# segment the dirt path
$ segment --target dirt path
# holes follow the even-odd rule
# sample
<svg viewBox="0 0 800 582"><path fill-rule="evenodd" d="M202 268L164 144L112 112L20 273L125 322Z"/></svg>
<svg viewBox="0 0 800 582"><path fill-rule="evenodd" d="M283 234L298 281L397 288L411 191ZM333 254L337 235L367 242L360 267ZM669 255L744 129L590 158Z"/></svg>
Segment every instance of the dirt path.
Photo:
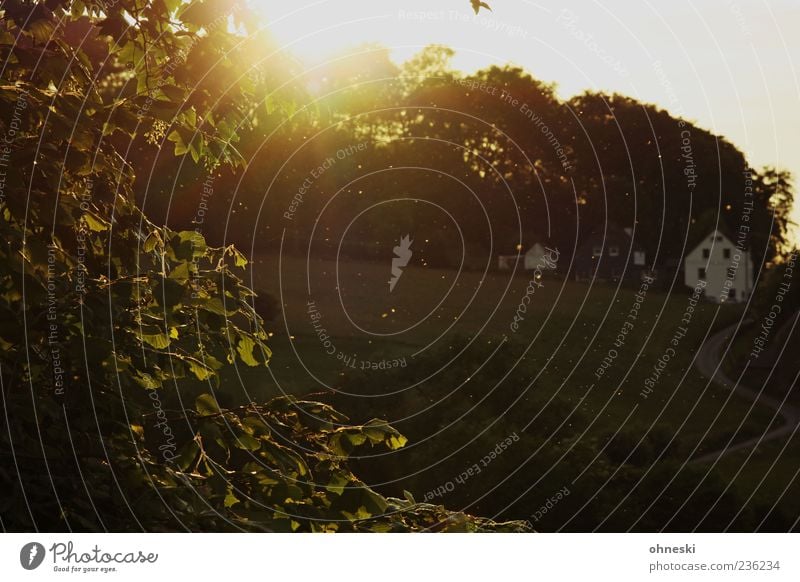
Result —
<svg viewBox="0 0 800 582"><path fill-rule="evenodd" d="M695 368L707 378L712 378L715 383L727 389L735 389L737 394L777 412L784 420L783 425L750 439L712 452L692 460L691 463L705 463L715 461L733 452L758 446L775 439L783 437L795 430L800 424L800 408L781 401L766 394L761 390L756 390L728 378L721 369L722 357L726 345L736 328L736 324L724 329L712 336L701 348L695 361Z"/></svg>

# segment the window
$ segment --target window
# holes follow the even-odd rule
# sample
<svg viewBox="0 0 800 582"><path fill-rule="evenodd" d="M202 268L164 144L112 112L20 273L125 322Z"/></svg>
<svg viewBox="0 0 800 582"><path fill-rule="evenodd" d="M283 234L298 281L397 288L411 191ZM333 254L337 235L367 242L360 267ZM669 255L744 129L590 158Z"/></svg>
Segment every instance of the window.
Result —
<svg viewBox="0 0 800 582"><path fill-rule="evenodd" d="M615 246L611 246L610 248L609 246L609 256L614 257L618 257L619 255L619 247Z"/></svg>
<svg viewBox="0 0 800 582"><path fill-rule="evenodd" d="M704 259L708 259L710 256L710 249L703 249L703 257Z"/></svg>
<svg viewBox="0 0 800 582"><path fill-rule="evenodd" d="M701 280L705 280L706 278L706 269L704 268L699 268L698 271L698 278Z"/></svg>
<svg viewBox="0 0 800 582"><path fill-rule="evenodd" d="M736 292L734 288L730 288L732 289L729 289L728 297L731 299L735 299L736 297Z"/></svg>
<svg viewBox="0 0 800 582"><path fill-rule="evenodd" d="M645 258L645 252L643 251L634 251L634 265L639 266L644 266L646 261Z"/></svg>
<svg viewBox="0 0 800 582"><path fill-rule="evenodd" d="M731 250L730 248L727 248L723 249L723 257L726 259L730 259L731 257Z"/></svg>
<svg viewBox="0 0 800 582"><path fill-rule="evenodd" d="M594 246L592 251L592 255L593 257L597 257L601 255L602 253L602 247L598 246Z"/></svg>

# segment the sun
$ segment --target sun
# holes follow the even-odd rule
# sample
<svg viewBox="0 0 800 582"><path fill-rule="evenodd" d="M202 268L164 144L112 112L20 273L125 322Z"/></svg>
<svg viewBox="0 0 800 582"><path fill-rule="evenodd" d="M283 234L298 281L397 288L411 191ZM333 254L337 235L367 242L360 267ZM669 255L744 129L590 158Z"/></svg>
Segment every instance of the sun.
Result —
<svg viewBox="0 0 800 582"><path fill-rule="evenodd" d="M258 14L271 37L279 48L292 54L309 66L319 65L337 57L356 46L379 40L381 36L381 29L388 17L369 13L362 7L361 11L352 3L333 2L325 0L302 0L286 3L278 3L271 0L246 0L246 4Z"/></svg>

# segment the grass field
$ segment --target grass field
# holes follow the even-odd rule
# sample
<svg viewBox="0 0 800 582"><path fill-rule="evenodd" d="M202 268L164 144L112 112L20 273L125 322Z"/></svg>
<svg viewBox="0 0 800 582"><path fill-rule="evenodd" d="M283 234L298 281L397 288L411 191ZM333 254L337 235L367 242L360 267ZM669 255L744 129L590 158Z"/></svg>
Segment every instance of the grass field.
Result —
<svg viewBox="0 0 800 582"><path fill-rule="evenodd" d="M717 468L727 481L737 488L746 497L770 506L779 507L790 516L800 516L800 485L798 485L798 460L800 460L800 435L794 435L786 439L778 439L750 450L737 451L719 461Z"/></svg>
<svg viewBox="0 0 800 582"><path fill-rule="evenodd" d="M531 371L532 389L541 394L558 394L593 419L586 434L633 427L645 433L655 422L673 427L689 457L764 431L771 414L708 382L691 367L697 348L704 337L738 317L738 307L698 303L686 326L689 292L682 286L671 294L635 287L619 289L609 283L588 284L547 277L536 287L515 332L511 325L530 282L527 274L461 272L409 265L393 293L388 293L389 264L351 261L339 264L331 260L306 260L299 257L259 257L251 267L254 287L280 298L283 312L269 327L273 357L269 373L242 374L249 395L258 398L282 392L300 394L336 389L350 366L405 359L406 365L413 368L414 358L431 349L446 348L458 333L490 346L506 340L528 347L520 366ZM381 410L379 397L375 401L375 416L391 417L391 410ZM314 301L314 322L309 313L309 301ZM382 370L374 370L376 382L380 382ZM686 335L675 333L682 326ZM647 390L647 379L655 380Z"/></svg>
<svg viewBox="0 0 800 582"><path fill-rule="evenodd" d="M780 400L786 398L789 403L800 406L800 392L796 388L797 379L800 368L796 355L800 349L800 329L793 328L794 314L780 318L768 337L767 348L759 357L754 359L751 355L756 339L762 331L760 327L763 318L742 325L730 348L725 364L725 370L729 377L737 377L744 372L743 383L758 390L763 387L765 393Z"/></svg>
<svg viewBox="0 0 800 582"><path fill-rule="evenodd" d="M743 493L769 505L779 505L790 515L800 515L800 483L797 478L797 468L800 464L800 433L780 438L750 450L741 451L727 456L718 463L718 470ZM733 342L725 364L726 373L732 378L737 378L743 371L742 383L756 390L762 390L767 395L795 406L800 406L800 391L796 388L799 363L796 356L800 348L800 334L792 329L793 315L781 319L769 339L770 350L761 356L761 365L752 365L750 354L760 330L761 319L744 326Z"/></svg>

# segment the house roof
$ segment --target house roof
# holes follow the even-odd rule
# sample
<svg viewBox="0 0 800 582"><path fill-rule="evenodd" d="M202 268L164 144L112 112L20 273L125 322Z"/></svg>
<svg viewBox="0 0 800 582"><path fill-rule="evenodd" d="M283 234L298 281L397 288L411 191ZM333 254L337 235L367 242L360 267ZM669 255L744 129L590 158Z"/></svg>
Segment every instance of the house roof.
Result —
<svg viewBox="0 0 800 582"><path fill-rule="evenodd" d="M531 252L535 250L537 247L543 250L546 248L546 245L540 242L535 242L530 246L526 252L526 254Z"/></svg>
<svg viewBox="0 0 800 582"><path fill-rule="evenodd" d="M736 240L728 229L721 225L721 226L708 232L687 254L692 254L700 248L707 245L707 240L711 237L717 235L723 236L731 245L736 245Z"/></svg>

